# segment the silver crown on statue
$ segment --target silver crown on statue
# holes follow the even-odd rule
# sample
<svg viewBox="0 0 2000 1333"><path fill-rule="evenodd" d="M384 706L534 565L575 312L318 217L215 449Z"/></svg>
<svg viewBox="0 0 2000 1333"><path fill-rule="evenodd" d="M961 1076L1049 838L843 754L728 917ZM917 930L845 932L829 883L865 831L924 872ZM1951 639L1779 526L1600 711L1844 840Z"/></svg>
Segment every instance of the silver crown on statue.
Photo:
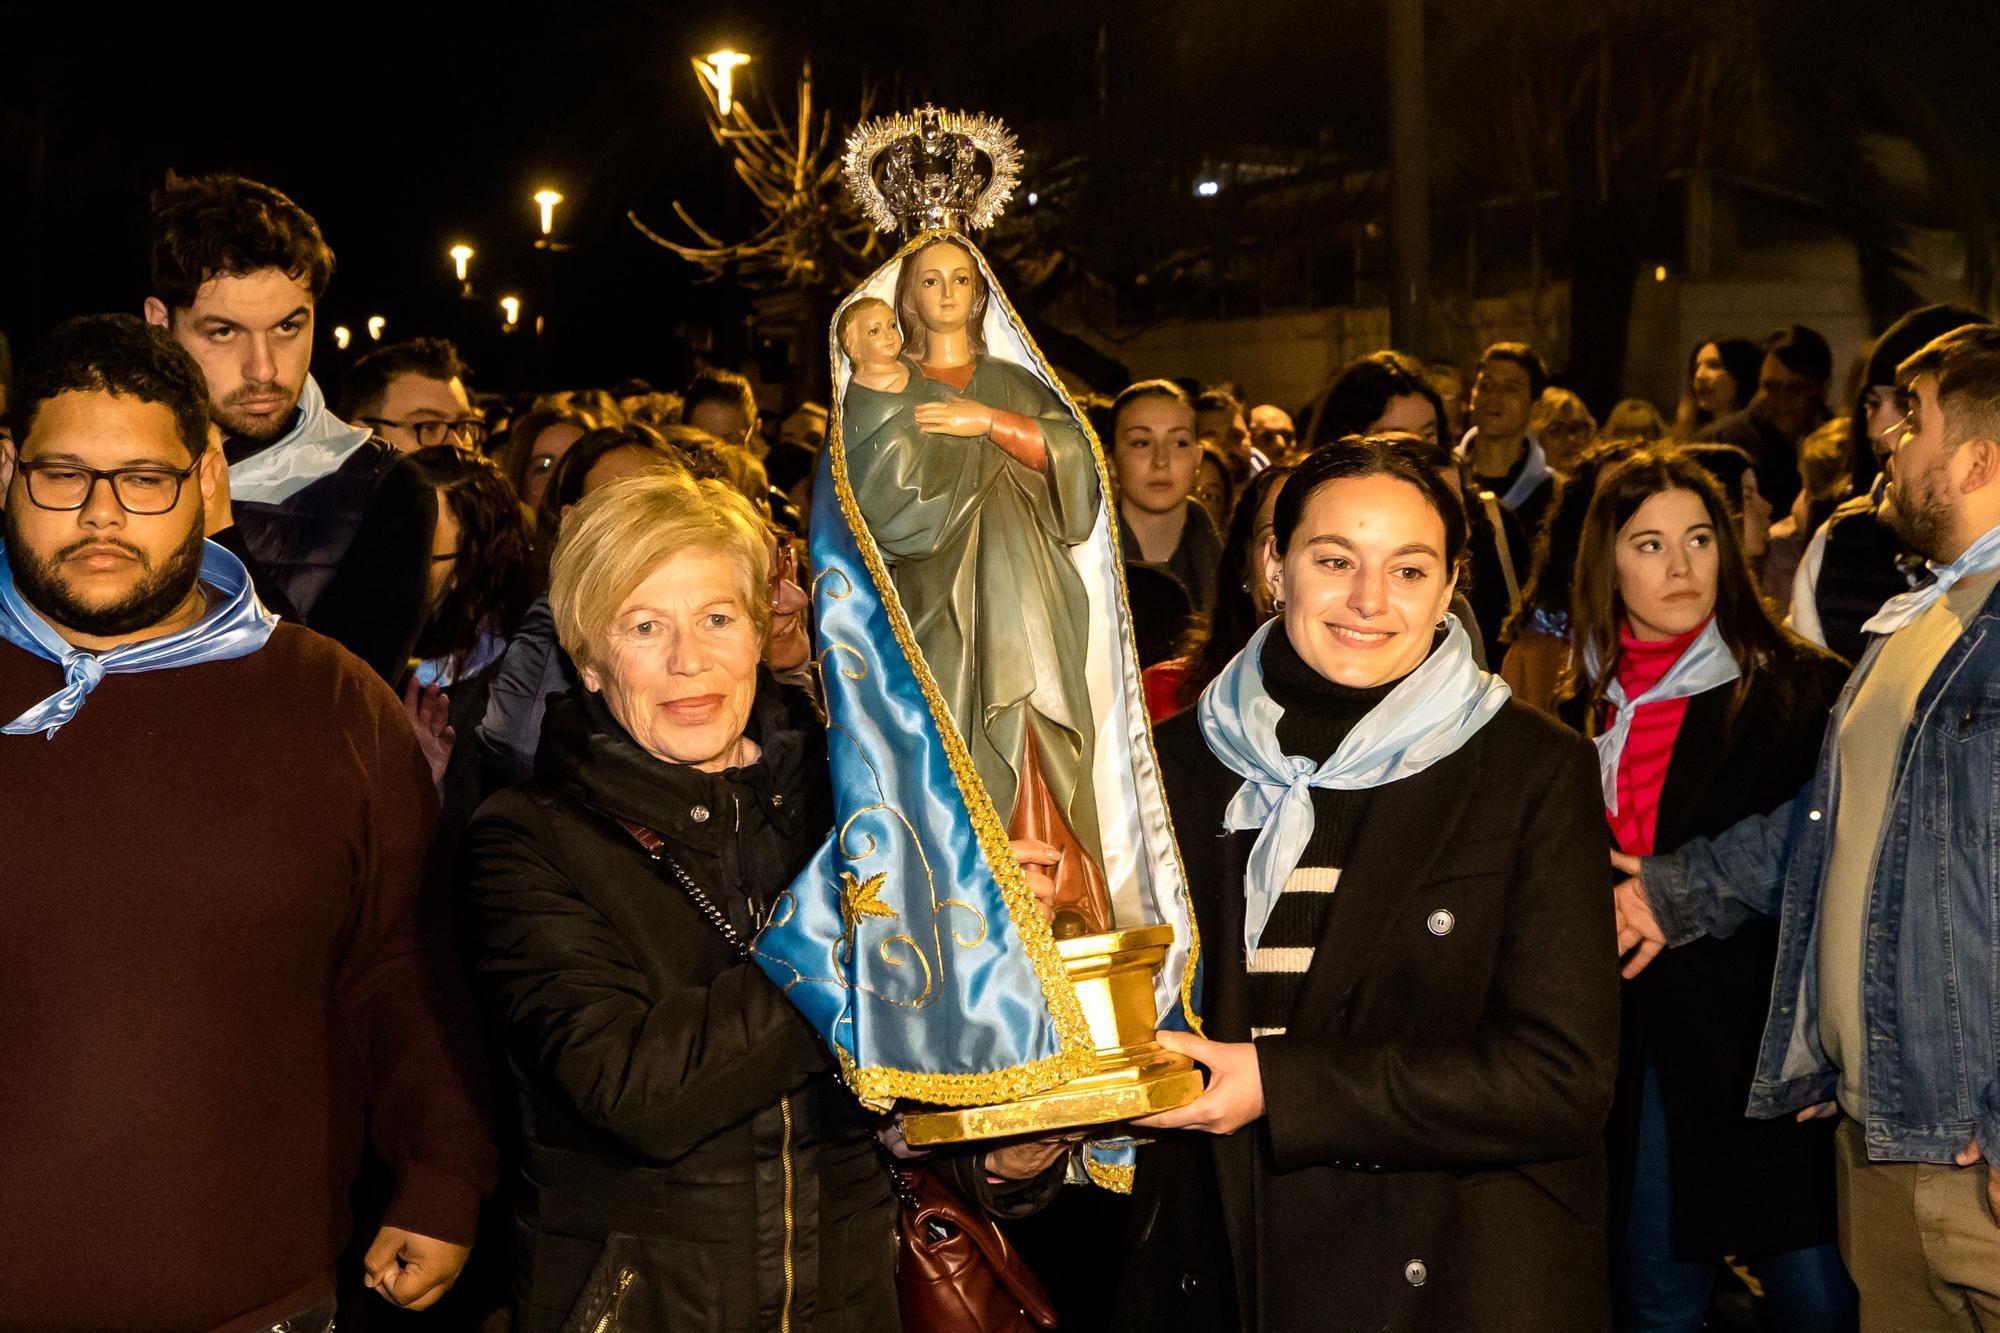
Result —
<svg viewBox="0 0 2000 1333"><path fill-rule="evenodd" d="M843 173L849 190L877 230L910 236L929 229L984 230L998 219L1019 181L1021 153L1014 135L997 118L924 106L914 112L878 117L859 124L847 139Z"/></svg>

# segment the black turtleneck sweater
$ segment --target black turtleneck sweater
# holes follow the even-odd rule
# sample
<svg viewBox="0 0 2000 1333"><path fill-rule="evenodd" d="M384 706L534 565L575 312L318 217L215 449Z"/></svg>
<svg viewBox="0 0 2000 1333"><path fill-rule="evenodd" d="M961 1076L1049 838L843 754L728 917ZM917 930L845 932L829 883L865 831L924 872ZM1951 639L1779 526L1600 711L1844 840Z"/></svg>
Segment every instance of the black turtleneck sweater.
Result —
<svg viewBox="0 0 2000 1333"><path fill-rule="evenodd" d="M1371 796L1369 789L1312 791L1315 825L1303 855L1273 907L1254 956L1248 960L1248 1014L1253 1036L1284 1031L1332 909L1338 876ZM1286 633L1279 631L1267 638L1261 658L1268 693L1284 710L1275 732L1285 754L1306 757L1317 765L1326 761L1353 727L1395 687L1396 681L1369 688L1349 688L1329 680L1300 657Z"/></svg>

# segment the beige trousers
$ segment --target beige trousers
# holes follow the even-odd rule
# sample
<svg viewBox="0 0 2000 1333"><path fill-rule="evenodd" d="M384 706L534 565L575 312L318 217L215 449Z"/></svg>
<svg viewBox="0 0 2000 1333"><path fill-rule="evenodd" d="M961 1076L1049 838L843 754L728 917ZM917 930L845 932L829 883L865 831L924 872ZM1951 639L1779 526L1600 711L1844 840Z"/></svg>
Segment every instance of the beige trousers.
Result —
<svg viewBox="0 0 2000 1333"><path fill-rule="evenodd" d="M1948 1164L1868 1161L1860 1124L1843 1117L1836 1130L1839 1245L1842 1258L1860 1293L1861 1333L2000 1333L2000 1231L1989 1211L1985 1191L1987 1168L1983 1165L1961 1168Z"/></svg>

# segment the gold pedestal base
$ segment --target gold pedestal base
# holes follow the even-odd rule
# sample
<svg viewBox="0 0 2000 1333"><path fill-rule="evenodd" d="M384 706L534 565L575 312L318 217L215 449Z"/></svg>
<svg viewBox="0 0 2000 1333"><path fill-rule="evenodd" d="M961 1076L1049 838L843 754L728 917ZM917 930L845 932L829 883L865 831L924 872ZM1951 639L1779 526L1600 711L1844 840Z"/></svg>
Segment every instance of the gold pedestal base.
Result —
<svg viewBox="0 0 2000 1333"><path fill-rule="evenodd" d="M1174 938L1172 925L1159 924L1055 941L1086 1018L1097 1058L1093 1072L1047 1091L1007 1103L979 1107L906 1110L902 1126L906 1142L917 1147L977 1140L1047 1134L1054 1131L1118 1122L1183 1106L1203 1092L1203 1076L1187 1058L1167 1051L1156 1042L1154 982Z"/></svg>

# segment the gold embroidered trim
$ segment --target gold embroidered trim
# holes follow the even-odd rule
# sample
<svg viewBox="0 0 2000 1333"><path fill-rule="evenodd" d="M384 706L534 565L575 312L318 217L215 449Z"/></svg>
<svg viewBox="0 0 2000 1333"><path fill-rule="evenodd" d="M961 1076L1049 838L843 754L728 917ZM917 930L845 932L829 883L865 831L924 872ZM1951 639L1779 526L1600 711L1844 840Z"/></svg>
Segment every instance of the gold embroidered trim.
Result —
<svg viewBox="0 0 2000 1333"><path fill-rule="evenodd" d="M945 1073L905 1071L882 1066L859 1067L842 1047L835 1046L843 1080L865 1105L884 1110L899 1098L941 1105L977 1106L1015 1101L1074 1080L1094 1068L1094 1053L1086 1048L1080 1071L1072 1052L1062 1051L1040 1060L989 1072Z"/></svg>
<svg viewBox="0 0 2000 1333"><path fill-rule="evenodd" d="M1099 1163L1086 1152L1083 1159L1086 1172L1094 1184L1116 1193L1131 1194L1136 1173L1135 1165L1126 1165Z"/></svg>

